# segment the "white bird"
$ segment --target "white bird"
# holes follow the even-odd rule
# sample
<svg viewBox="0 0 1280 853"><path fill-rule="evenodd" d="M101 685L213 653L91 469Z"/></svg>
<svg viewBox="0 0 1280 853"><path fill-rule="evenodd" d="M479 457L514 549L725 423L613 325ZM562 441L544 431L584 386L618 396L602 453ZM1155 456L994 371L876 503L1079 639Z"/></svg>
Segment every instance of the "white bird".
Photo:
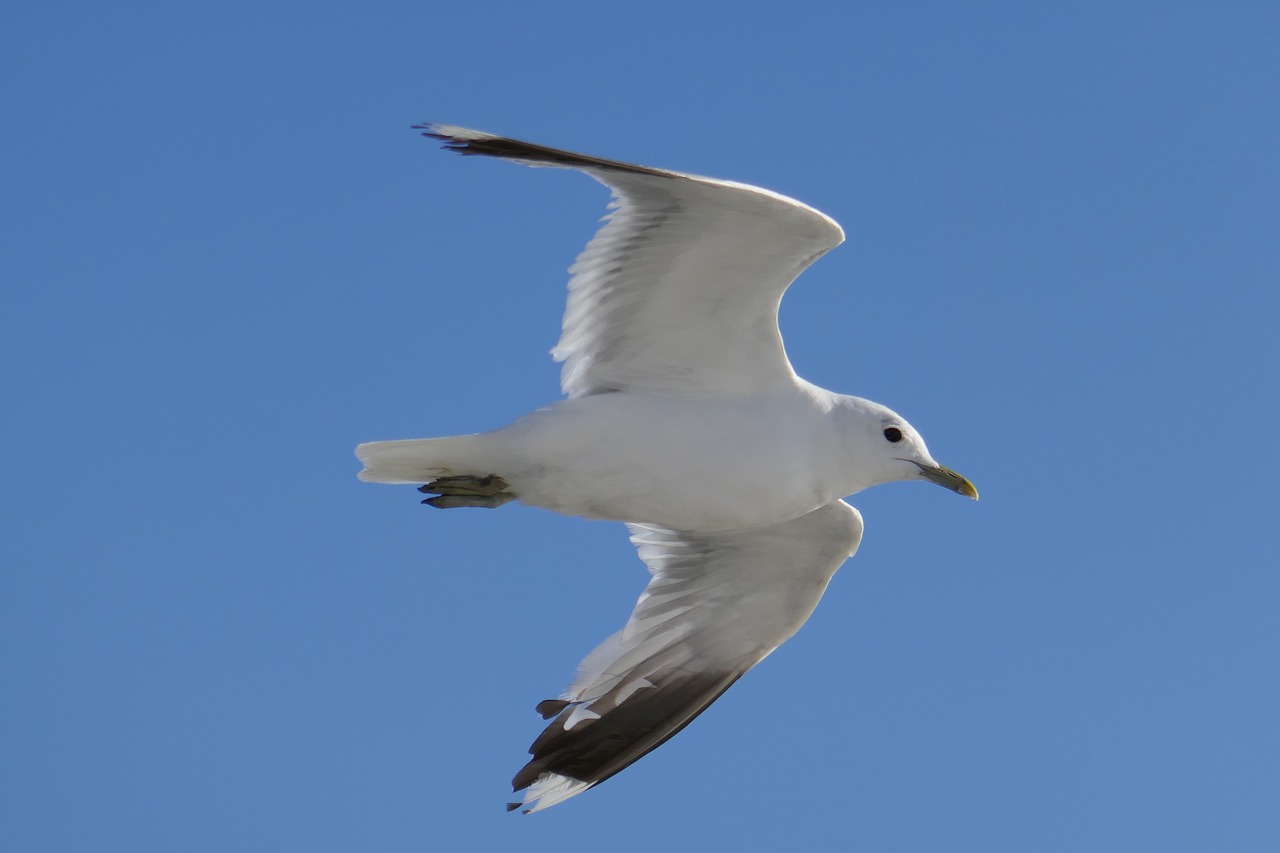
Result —
<svg viewBox="0 0 1280 853"><path fill-rule="evenodd" d="M812 262L844 240L839 224L808 205L759 187L597 158L453 126L426 124L415 127L457 153L581 171L609 187L614 197L604 224L572 266L562 336L552 355L561 362L563 399L490 433L362 444L356 449L367 482L420 483L432 507L497 507L511 500L583 517L624 521L652 577L624 628L585 657L564 696L536 706L550 723L530 748L532 758L512 781L529 812L552 806L609 778L672 737L805 623L835 571L858 547L864 527L859 512L840 498L879 483L923 478L976 500L971 482L933 460L917 431L894 411L873 402L824 390L798 377L786 357L776 319L785 288Z"/></svg>

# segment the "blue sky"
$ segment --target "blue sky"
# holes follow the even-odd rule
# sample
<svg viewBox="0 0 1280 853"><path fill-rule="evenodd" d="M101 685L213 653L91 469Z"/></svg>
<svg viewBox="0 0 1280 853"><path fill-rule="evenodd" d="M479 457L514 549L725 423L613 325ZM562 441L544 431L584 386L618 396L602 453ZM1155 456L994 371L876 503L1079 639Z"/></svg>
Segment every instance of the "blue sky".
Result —
<svg viewBox="0 0 1280 853"><path fill-rule="evenodd" d="M1274 851L1280 843L1280 692L1275 467L1280 199L1277 7L1267 3L883 4L608 4L43 3L9 11L0 39L5 157L0 175L0 370L6 462L0 482L0 846L13 851L545 850L588 844L610 850L794 848L891 851ZM566 267L602 214L606 192L580 176L451 157L408 129L421 119L457 123L587 152L754 183L797 197L840 219L850 237L788 293L781 320L792 361L808 380L890 404L921 429L937 459L972 477L984 496L977 505L923 484L893 484L857 496L867 535L806 628L669 744L600 788L532 818L504 814L508 782L540 727L532 705L562 689L582 655L620 625L647 577L621 529L512 505L495 512L428 512L411 489L359 484L351 448L358 442L495 428L558 394L558 371L546 353L557 337Z"/></svg>

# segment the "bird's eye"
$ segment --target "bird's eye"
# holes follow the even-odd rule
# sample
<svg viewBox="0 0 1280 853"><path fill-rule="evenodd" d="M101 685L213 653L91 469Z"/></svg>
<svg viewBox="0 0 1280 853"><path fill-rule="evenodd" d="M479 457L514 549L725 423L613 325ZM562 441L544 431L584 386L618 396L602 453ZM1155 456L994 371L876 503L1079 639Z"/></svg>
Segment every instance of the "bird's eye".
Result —
<svg viewBox="0 0 1280 853"><path fill-rule="evenodd" d="M901 441L903 437L902 431L896 427L888 427L883 430L884 437L891 443L897 443Z"/></svg>

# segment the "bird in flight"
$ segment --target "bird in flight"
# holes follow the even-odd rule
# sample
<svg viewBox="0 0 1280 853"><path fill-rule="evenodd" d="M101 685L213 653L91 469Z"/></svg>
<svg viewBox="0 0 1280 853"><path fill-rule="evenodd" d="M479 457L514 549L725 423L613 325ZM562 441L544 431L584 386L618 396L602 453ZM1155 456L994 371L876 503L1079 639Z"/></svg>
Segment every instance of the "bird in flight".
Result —
<svg viewBox="0 0 1280 853"><path fill-rule="evenodd" d="M967 479L934 461L918 432L898 414L875 402L822 389L798 377L786 356L776 318L784 290L808 265L844 240L837 222L797 200L758 187L593 157L449 125L425 124L416 128L456 153L583 172L612 190L610 214L572 266L561 336L552 356L561 363L563 398L491 433L368 443L356 448L363 481L418 484L433 508L499 507L513 500L571 515L624 522L651 578L624 627L585 657L566 693L535 708L548 723L512 784L526 813L557 804L611 777L671 738L804 624L834 573L860 544L862 516L841 498L887 481L926 480L976 500L978 492Z"/></svg>

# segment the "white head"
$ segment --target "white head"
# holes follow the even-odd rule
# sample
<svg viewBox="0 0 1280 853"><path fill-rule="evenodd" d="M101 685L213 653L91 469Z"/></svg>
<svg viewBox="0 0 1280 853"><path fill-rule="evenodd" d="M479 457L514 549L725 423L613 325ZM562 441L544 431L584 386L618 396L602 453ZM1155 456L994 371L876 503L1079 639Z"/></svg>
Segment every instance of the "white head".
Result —
<svg viewBox="0 0 1280 853"><path fill-rule="evenodd" d="M921 436L903 417L881 405L858 397L841 397L841 407L847 410L846 427L850 453L861 473L859 488L890 482L922 479L943 486L964 496L977 500L978 492L969 480L933 460Z"/></svg>

